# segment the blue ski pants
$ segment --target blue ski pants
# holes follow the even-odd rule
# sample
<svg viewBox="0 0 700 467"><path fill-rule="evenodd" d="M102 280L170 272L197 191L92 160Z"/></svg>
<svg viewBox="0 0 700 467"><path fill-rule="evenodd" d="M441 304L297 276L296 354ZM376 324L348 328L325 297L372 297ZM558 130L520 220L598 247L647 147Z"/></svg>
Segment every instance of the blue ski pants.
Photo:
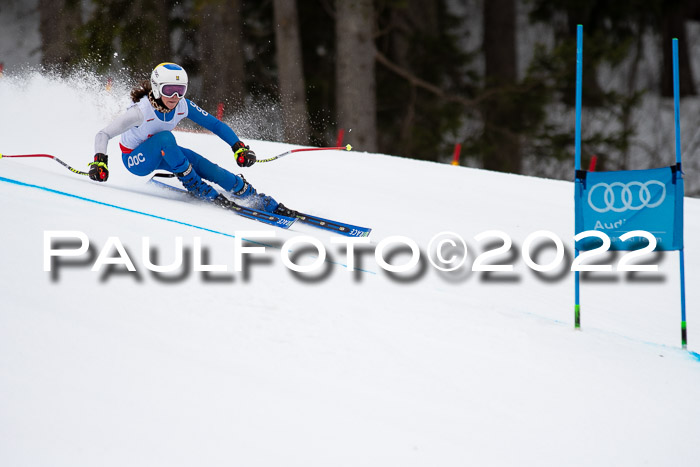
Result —
<svg viewBox="0 0 700 467"><path fill-rule="evenodd" d="M180 173L185 171L190 163L195 172L203 179L216 183L227 191L239 191L245 183L242 178L224 169L195 152L191 150L178 145L171 131L163 131L150 137L129 153L122 153L122 160L126 168L136 176L145 176L157 170L163 170L174 173Z"/></svg>

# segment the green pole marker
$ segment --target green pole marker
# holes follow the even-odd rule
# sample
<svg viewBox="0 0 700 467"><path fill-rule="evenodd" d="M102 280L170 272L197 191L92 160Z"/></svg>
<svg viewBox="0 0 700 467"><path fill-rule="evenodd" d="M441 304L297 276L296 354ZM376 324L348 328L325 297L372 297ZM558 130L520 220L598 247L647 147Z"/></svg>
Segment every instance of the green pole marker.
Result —
<svg viewBox="0 0 700 467"><path fill-rule="evenodd" d="M576 304L575 307L575 329L580 329L580 304Z"/></svg>
<svg viewBox="0 0 700 467"><path fill-rule="evenodd" d="M682 321L681 323L682 343L682 348L685 349L687 348L687 332L686 321Z"/></svg>

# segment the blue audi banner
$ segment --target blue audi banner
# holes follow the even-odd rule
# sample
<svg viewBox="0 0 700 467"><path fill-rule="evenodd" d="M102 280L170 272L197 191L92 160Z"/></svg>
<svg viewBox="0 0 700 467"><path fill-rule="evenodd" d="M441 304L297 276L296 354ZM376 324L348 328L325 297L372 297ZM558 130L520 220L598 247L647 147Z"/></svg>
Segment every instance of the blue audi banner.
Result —
<svg viewBox="0 0 700 467"><path fill-rule="evenodd" d="M592 230L601 231L611 239L610 250L628 250L637 249L649 242L642 237L637 237L622 241L619 237L631 231L641 230L651 233L657 240L656 250L681 250L683 246L683 196L684 192L682 174L677 166L654 169L627 171L597 172L578 171L576 175L575 222L576 233ZM576 247L580 250L585 250L599 246L602 240L591 237L578 241Z"/></svg>

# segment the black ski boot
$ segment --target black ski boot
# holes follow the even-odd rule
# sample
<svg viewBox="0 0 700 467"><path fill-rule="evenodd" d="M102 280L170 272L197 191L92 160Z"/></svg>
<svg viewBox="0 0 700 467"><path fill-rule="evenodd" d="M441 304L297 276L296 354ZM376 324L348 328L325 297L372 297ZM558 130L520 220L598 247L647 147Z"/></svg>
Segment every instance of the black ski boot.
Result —
<svg viewBox="0 0 700 467"><path fill-rule="evenodd" d="M288 217L295 218L298 216L298 212L295 210L290 209L285 206L281 203L279 203L277 207L272 213L277 214Z"/></svg>

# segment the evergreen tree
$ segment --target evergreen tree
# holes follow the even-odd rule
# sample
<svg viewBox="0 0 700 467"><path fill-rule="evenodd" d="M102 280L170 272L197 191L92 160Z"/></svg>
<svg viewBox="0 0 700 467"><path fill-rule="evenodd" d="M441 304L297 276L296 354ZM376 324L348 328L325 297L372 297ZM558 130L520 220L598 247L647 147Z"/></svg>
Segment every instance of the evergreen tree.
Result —
<svg viewBox="0 0 700 467"><path fill-rule="evenodd" d="M381 151L415 158L438 161L441 155L451 152L450 136L459 128L464 113L476 111L476 106L469 98L473 93L474 74L468 69L472 57L460 49L455 31L462 19L450 13L443 1L425 2L417 0L383 0L377 2L378 21L377 54L377 92L379 147Z"/></svg>
<svg viewBox="0 0 700 467"><path fill-rule="evenodd" d="M79 56L77 49L77 41L73 31L81 26L80 2L76 0L40 0L39 4L40 22L39 28L41 36L42 63L45 67L65 72L71 64L75 62Z"/></svg>
<svg viewBox="0 0 700 467"><path fill-rule="evenodd" d="M515 0L491 0L484 3L483 22L484 35L483 46L485 61L484 92L485 97L481 102L481 110L484 130L482 137L483 141L482 152L484 168L516 173L521 172L521 159L520 136L516 130L520 109L516 106L517 100L512 98L510 90L517 84L516 30L515 23Z"/></svg>
<svg viewBox="0 0 700 467"><path fill-rule="evenodd" d="M94 10L90 18L77 33L79 38L81 56L95 64L99 70L105 71L114 63L116 53L118 58L117 63L125 67L136 75L142 75L145 70L150 70L160 62L173 60L170 42L173 26L171 13L177 0L93 0Z"/></svg>
<svg viewBox="0 0 700 467"><path fill-rule="evenodd" d="M550 88L552 97L573 109L574 104L576 77L576 29L578 24L582 24L584 33L582 99L583 105L591 111L614 116L616 124L594 132L585 132L582 147L583 155L591 154L606 155L606 169L626 169L635 129L630 119L646 91L638 86L636 76L642 52L642 38L654 22L664 0L621 0L614 2L595 0L584 2L576 0L535 0L531 16L532 20L556 24L555 32L556 44L552 50L539 49L531 68L534 74L542 76ZM533 146L540 157L571 158L573 153L574 129L551 121L545 124L533 140ZM631 57L631 67L627 72L627 79L618 79L625 85L615 89L599 82L599 71L602 64L617 70Z"/></svg>
<svg viewBox="0 0 700 467"><path fill-rule="evenodd" d="M192 27L196 28L196 38L198 55L196 59L202 84L201 97L202 103L214 112L219 103L224 104L224 110L228 114L242 106L244 101L246 65L244 58L241 7L241 0L198 0L195 7L195 16Z"/></svg>

